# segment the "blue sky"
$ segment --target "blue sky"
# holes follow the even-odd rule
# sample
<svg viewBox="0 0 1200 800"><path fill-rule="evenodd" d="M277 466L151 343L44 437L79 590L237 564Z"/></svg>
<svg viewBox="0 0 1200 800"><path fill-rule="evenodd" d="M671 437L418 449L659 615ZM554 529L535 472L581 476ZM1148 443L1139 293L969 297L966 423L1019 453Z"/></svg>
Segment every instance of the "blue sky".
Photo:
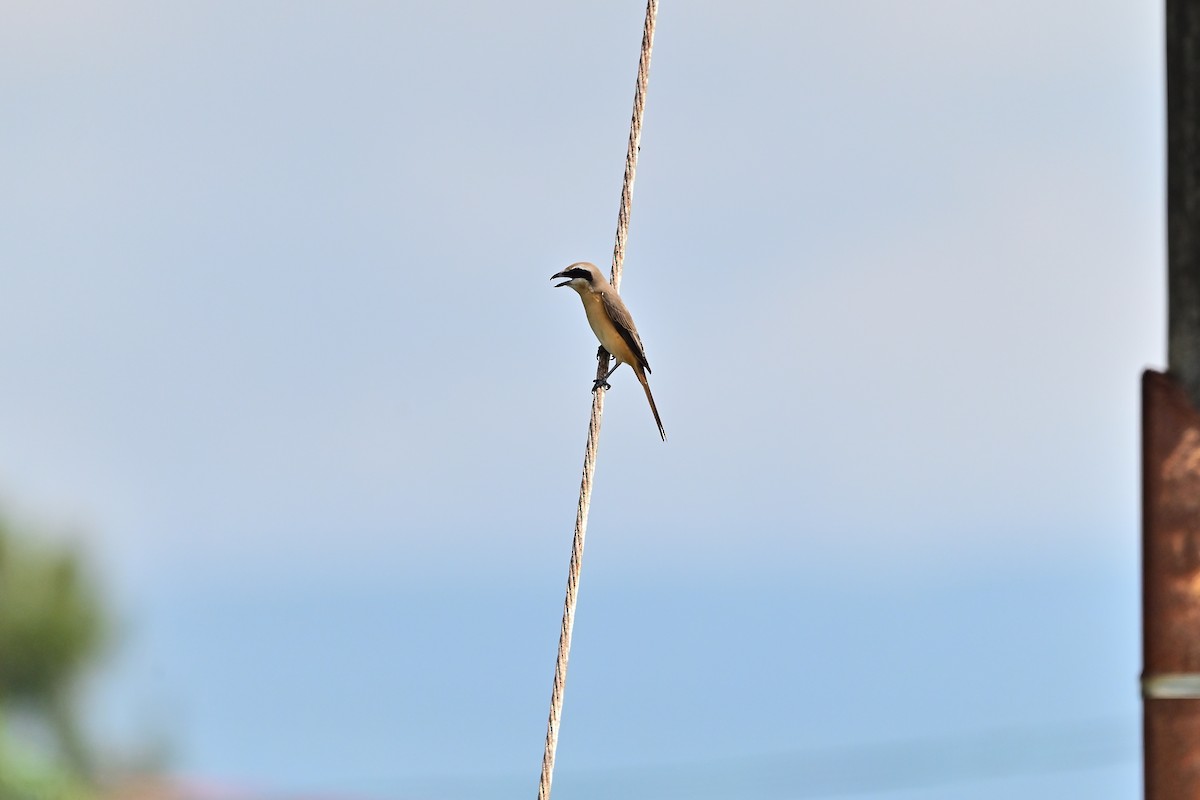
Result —
<svg viewBox="0 0 1200 800"><path fill-rule="evenodd" d="M93 686L94 726L115 748L151 729L168 733L180 772L266 788L452 797L442 776L475 773L496 792L510 774L516 796L535 784L588 408L594 344L575 298L547 278L573 260L609 261L643 10L642 4L76 3L7 3L0 12L0 216L0 496L12 513L82 540L100 565L123 624L120 644ZM1134 2L878 3L664 4L660 14L623 292L640 326L670 443L662 445L631 373L618 373L608 399L560 757L562 772L737 758L1029 728L1033 735L1111 719L1125 754L1115 765L1035 775L1020 796L1128 796L1136 790L1137 373L1163 361L1161 17L1157 8ZM758 651L776 688L760 696Z"/></svg>

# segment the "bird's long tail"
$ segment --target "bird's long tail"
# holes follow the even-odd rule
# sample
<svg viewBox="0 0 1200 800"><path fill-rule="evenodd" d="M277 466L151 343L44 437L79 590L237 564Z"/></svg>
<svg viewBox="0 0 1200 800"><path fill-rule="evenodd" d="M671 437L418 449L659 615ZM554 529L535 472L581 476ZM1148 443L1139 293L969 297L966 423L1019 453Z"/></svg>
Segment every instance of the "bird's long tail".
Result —
<svg viewBox="0 0 1200 800"><path fill-rule="evenodd" d="M643 387L659 431L663 441L667 440L666 434L654 401L645 373L644 369L636 369L637 377Z"/></svg>

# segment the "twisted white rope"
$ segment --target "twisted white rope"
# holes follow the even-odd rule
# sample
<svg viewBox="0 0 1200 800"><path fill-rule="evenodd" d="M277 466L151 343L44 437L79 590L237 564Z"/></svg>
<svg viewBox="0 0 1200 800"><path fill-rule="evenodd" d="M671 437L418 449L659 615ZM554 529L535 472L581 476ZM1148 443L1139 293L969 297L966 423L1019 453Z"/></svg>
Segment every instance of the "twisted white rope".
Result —
<svg viewBox="0 0 1200 800"><path fill-rule="evenodd" d="M594 392L580 489L574 535L555 672L538 796L538 800L549 800L560 724L567 668L574 621L578 587L603 408L605 390L602 386ZM643 35L617 228L610 281L614 289L619 287L627 240L633 187L640 144L642 121L658 2L654 0L648 0ZM603 378L608 372L609 356L604 352L597 367L597 379Z"/></svg>

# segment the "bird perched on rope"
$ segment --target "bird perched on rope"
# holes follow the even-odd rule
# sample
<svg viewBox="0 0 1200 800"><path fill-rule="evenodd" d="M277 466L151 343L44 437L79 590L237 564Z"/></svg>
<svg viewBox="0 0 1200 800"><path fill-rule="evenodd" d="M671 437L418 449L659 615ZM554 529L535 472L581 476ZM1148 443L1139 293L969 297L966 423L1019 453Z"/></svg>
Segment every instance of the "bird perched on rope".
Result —
<svg viewBox="0 0 1200 800"><path fill-rule="evenodd" d="M609 283L602 271L589 262L576 262L561 272L552 275L551 279L566 278L557 287L570 286L578 293L582 301L589 324L604 350L614 358L615 364L604 377L594 381L592 392L597 391L600 387L611 388L606 379L623 363L628 363L634 371L644 390L662 439L666 442L666 434L654 401L646 376L651 370L646 357L644 347L638 334L631 315L617 292Z"/></svg>

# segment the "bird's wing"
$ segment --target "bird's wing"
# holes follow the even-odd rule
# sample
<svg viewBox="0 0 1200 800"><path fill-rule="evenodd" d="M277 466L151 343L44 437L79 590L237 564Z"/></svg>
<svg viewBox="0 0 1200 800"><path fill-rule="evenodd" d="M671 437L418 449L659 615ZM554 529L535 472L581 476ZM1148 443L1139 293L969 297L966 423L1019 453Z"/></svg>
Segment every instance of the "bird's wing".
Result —
<svg viewBox="0 0 1200 800"><path fill-rule="evenodd" d="M615 291L604 291L601 295L605 310L629 348L641 362L647 372L651 372L645 353L644 347L634 324L632 317L622 301Z"/></svg>

